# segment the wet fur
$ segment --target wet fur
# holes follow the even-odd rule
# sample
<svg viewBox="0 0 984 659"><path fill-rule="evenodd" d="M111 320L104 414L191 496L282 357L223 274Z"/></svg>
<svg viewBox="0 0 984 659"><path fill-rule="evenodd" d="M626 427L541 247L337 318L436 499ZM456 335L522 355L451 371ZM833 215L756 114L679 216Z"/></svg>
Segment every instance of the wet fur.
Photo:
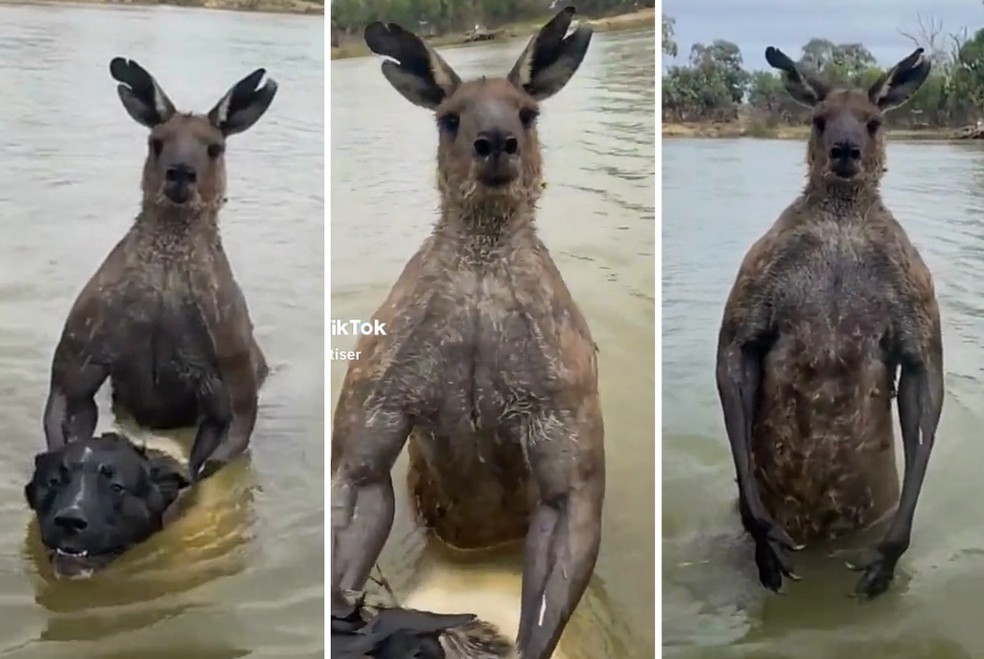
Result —
<svg viewBox="0 0 984 659"><path fill-rule="evenodd" d="M373 24L366 29L366 40L376 52L398 59L383 63L384 75L408 100L435 111L440 133L437 180L442 202L440 219L372 318L385 324L387 335L361 337L342 386L332 428L333 585L361 589L393 523L391 467L409 436L409 483L420 518L447 544L464 549L484 548L528 537L518 644L526 659L545 659L553 649L587 583L597 555L604 484L603 424L598 393L596 348L585 320L534 228L535 206L542 189L542 163L535 124L522 124L523 113L538 113L538 101L556 92L575 72L591 32L581 28L564 38L574 9L566 9L531 41L507 79L484 78L463 83L429 46L394 25ZM521 157L512 182L498 187L484 186L467 138L492 117L521 140ZM448 116L461 117L456 132L446 129Z"/></svg>
<svg viewBox="0 0 984 659"><path fill-rule="evenodd" d="M766 55L772 65L785 71L789 93L814 110L814 125L807 149L808 179L804 191L746 254L725 307L718 345L718 384L737 469L743 522L758 544L760 576L767 587L777 587L778 563L769 568L768 542L781 564L779 545L812 543L828 540L864 529L889 514L900 503L891 412L897 373L902 369L900 405L911 508L902 505L858 589L871 597L887 588L897 560L908 545L911 517L922 476L910 476L916 460L928 460L928 449L916 449L916 425L930 447L942 404L942 354L940 320L931 274L905 232L882 201L878 187L886 165L882 112L903 103L929 72L919 50L866 90L831 90L771 47ZM850 140L861 150L856 175L846 181L832 172L831 148ZM747 457L742 453L743 427L749 429ZM752 481L743 484L744 462Z"/></svg>
<svg viewBox="0 0 984 659"><path fill-rule="evenodd" d="M143 173L141 209L128 233L114 247L74 302L52 359L50 394L45 413L45 432L49 447L92 434L97 414L93 396L107 377L111 382L114 404L141 425L155 430L199 425L190 467L193 479L211 472L246 449L255 420L258 391L268 372L266 360L254 337L246 302L221 243L217 214L225 201L226 183L224 151L226 137L249 128L267 108L277 88L273 81L253 92L264 72L261 68L233 87L207 116L178 112L151 75L135 63L116 57L110 66L121 100L130 116L151 130ZM172 203L163 191L166 185L163 158L173 156L176 162L197 166L197 177L192 198L184 205ZM207 459L210 469L198 473Z"/></svg>
<svg viewBox="0 0 984 659"><path fill-rule="evenodd" d="M137 445L122 435L109 431L96 438L78 439L73 443L35 456L33 476L24 489L25 499L36 516L43 542L51 554L71 544L75 550L84 550L90 555L83 573L93 571L108 564L124 551L129 550L163 528L169 509L189 483L184 477L185 469L178 461L166 453ZM86 473L92 474L95 467L100 470L98 487L106 487L111 480L125 487L125 494L113 495L101 489L72 490L78 483L70 480ZM66 505L77 505L90 524L82 531L76 534L59 525L57 518ZM87 493L85 498L76 499L81 493ZM92 480L87 487L94 488Z"/></svg>
<svg viewBox="0 0 984 659"><path fill-rule="evenodd" d="M492 624L478 619L472 614L438 614L367 602L365 594L347 593L333 593L331 620L332 642L332 656L341 659L359 659L365 656L371 656L377 659L404 659L408 656L437 659L442 652L445 659L516 659L515 646ZM434 640L440 651L432 644Z"/></svg>

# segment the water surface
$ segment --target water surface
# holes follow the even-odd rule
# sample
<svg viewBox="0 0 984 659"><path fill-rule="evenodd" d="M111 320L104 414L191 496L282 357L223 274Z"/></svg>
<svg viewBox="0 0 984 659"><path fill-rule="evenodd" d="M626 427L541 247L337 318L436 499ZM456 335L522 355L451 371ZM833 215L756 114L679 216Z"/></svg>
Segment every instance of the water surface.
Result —
<svg viewBox="0 0 984 659"><path fill-rule="evenodd" d="M587 320L600 349L599 362L606 431L607 487L601 553L594 578L560 647L568 658L647 658L655 655L652 623L654 616L653 478L654 322L654 31L595 34L587 58L567 88L543 103L540 127L548 186L541 201L539 231ZM432 115L406 102L383 78L376 58L333 61L331 70L332 116L332 195L331 314L334 319L370 318L436 219L438 199L433 185L437 135ZM398 499L397 521L381 562L388 579L405 592L409 583L439 560L415 524L406 499L404 453L394 473ZM525 43L513 41L444 51L447 60L463 78L508 72ZM346 361L333 361L331 373L333 407L345 372ZM495 568L518 574L519 562L513 557L495 562ZM351 338L333 337L332 348L349 350L355 343ZM469 580L456 578L448 583L465 588ZM452 579L450 568L440 574Z"/></svg>
<svg viewBox="0 0 984 659"><path fill-rule="evenodd" d="M848 597L858 576L838 561L796 559L802 582L788 586L786 597L769 596L758 586L750 542L743 539L735 507L734 471L714 383L715 346L724 303L744 253L802 188L805 145L797 141L671 140L663 142L663 627L664 657L824 658L837 656L920 659L959 659L984 656L984 635L977 610L984 579L984 532L979 503L984 495L979 430L984 420L984 278L984 150L978 145L893 143L882 194L933 272L942 314L946 391L942 420L916 515L911 547L901 561L891 591L863 607ZM897 440L897 461L902 469L902 450Z"/></svg>
<svg viewBox="0 0 984 659"><path fill-rule="evenodd" d="M323 617L323 23L311 18L178 9L0 5L0 85L6 92L0 107L0 149L7 174L0 188L0 490L0 655L7 657L320 657L324 646ZM281 87L267 115L249 132L230 138L227 154L229 201L221 215L224 242L273 373L262 390L251 458L219 473L182 520L89 583L48 583L43 563L36 561L37 537L22 495L34 454L45 443L40 429L51 356L74 296L130 224L138 208L140 171L146 148L146 130L127 117L107 67L116 54L136 59L153 73L180 109L207 111L231 85L257 67L266 67ZM102 395L100 427L113 425ZM142 439L160 444L167 438L143 435Z"/></svg>

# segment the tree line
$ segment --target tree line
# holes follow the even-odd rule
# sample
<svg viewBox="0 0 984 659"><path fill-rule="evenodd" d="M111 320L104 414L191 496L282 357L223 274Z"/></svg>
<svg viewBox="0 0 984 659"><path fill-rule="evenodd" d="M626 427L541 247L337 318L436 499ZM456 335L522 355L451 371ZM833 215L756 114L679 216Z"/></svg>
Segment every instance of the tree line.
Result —
<svg viewBox="0 0 984 659"><path fill-rule="evenodd" d="M752 71L744 69L741 51L735 43L719 38L708 44L696 43L691 46L686 62L664 70L662 85L663 122L731 121L743 116L767 125L802 123L807 119L809 110L795 103L785 91L780 73L774 70ZM899 127L959 127L976 122L984 112L984 27L973 34L944 34L938 22L919 18L919 32L913 34L901 33L915 46L923 47L932 58L933 67L929 77L907 105L886 116L887 123ZM825 80L839 86L866 87L884 73L869 50L861 43L839 43L817 36L804 44L798 54L798 63L818 73ZM674 38L675 19L662 15L662 51L665 57L676 58L682 54ZM908 53L904 50L899 52L899 60Z"/></svg>
<svg viewBox="0 0 984 659"><path fill-rule="evenodd" d="M396 22L410 29L432 35L471 28L478 24L492 29L507 23L540 18L568 4L575 4L578 13L597 17L644 7L655 7L655 0L580 0L573 2L566 0L332 0L331 5L332 28L351 34L358 32L371 21Z"/></svg>

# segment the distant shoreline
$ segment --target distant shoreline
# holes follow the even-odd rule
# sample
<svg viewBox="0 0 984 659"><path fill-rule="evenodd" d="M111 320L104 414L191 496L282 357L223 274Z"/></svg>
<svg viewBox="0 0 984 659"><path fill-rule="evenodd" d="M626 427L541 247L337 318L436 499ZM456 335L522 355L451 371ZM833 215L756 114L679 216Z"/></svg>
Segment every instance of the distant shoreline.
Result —
<svg viewBox="0 0 984 659"><path fill-rule="evenodd" d="M647 8L636 11L604 18L593 19L576 14L574 20L580 24L589 25L597 32L656 27L656 13L654 8ZM331 60L370 56L371 52L363 40L361 34L344 35L341 45L331 48ZM493 40L505 40L518 37L529 37L536 33L545 22L546 18L532 22L512 23L490 31L495 35ZM471 41L469 33L457 32L426 39L428 43L440 47L459 47L483 43L487 43L491 40L479 40Z"/></svg>
<svg viewBox="0 0 984 659"><path fill-rule="evenodd" d="M798 140L807 140L811 128L806 125L753 126L748 122L739 120L726 122L662 122L662 137L667 138L696 138L701 139L744 138ZM934 141L964 141L956 135L959 130L952 128L929 127L917 129L887 129L888 139Z"/></svg>
<svg viewBox="0 0 984 659"><path fill-rule="evenodd" d="M84 6L98 5L105 6L162 6L260 13L324 16L324 5L308 0L0 0L0 6L69 6L73 5Z"/></svg>

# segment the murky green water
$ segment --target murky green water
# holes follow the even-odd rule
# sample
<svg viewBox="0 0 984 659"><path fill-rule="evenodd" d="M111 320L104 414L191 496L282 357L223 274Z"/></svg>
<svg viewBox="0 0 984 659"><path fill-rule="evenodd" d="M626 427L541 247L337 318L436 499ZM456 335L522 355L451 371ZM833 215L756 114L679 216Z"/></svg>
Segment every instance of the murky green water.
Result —
<svg viewBox="0 0 984 659"><path fill-rule="evenodd" d="M0 186L0 650L2 657L195 657L320 657L324 646L323 617L323 354L323 21L313 18L174 9L0 5L0 152L6 173ZM231 84L261 65L281 84L269 113L250 131L230 139L227 156L230 200L222 214L224 242L274 373L262 390L251 460L216 476L187 516L118 566L86 583L48 583L34 555L38 543L23 496L35 452L44 446L41 422L51 356L73 298L131 222L138 208L140 172L147 134L125 114L107 67L116 54L136 59L157 76L180 109L207 110ZM111 424L103 396L101 427Z"/></svg>
<svg viewBox="0 0 984 659"><path fill-rule="evenodd" d="M568 658L643 658L654 657L654 531L652 503L654 495L654 259L654 31L596 34L584 63L565 91L544 102L540 128L548 184L538 220L541 234L587 319L600 350L601 387L606 429L608 482L601 553L594 578L560 647ZM436 135L432 115L407 103L383 78L376 58L359 58L331 63L332 123L331 218L331 317L337 319L370 318L435 220L438 200L434 185ZM406 499L404 453L394 473L398 496L397 521L384 553L383 567L396 589L405 589L415 575L439 559L415 524ZM444 51L446 59L464 77L507 72L525 44L521 40ZM347 364L336 360L331 364L332 410ZM508 556L488 567L518 572L518 559ZM351 338L333 336L331 347L348 350L355 344Z"/></svg>
<svg viewBox="0 0 984 659"><path fill-rule="evenodd" d="M864 607L848 597L857 577L838 561L796 559L802 582L789 585L787 597L767 595L758 585L750 543L743 537L733 503L736 494L733 469L714 382L715 344L724 302L745 251L799 191L804 178L804 144L795 141L675 140L663 141L663 656L694 658L804 658L855 657L925 659L960 659L984 656L984 635L977 603L984 584L984 522L980 502L984 495L979 430L984 420L984 277L984 149L977 145L892 143L883 196L933 271L942 314L947 394L942 421L915 520L911 547L902 559L892 590Z"/></svg>

